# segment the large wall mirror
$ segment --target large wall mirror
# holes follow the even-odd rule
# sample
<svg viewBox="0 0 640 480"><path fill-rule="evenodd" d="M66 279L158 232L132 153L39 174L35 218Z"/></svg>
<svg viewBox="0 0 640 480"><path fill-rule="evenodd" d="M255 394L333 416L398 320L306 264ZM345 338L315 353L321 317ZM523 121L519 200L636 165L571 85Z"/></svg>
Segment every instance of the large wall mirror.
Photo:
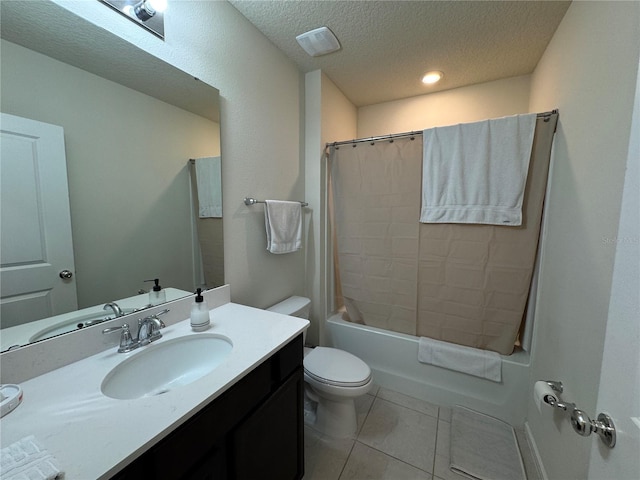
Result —
<svg viewBox="0 0 640 480"><path fill-rule="evenodd" d="M96 324L119 313L116 308L104 306L115 301L124 314L153 304L148 292L154 285L144 281L158 278L168 301L191 293L198 287L211 288L224 284L222 226L222 217L198 219L194 159L220 157L219 99L217 90L49 1L1 1L1 76L0 109L4 115L2 129L3 199L27 177L20 165L5 163L12 155L8 118L14 117L63 127L63 133L74 265L69 279L54 269L38 277L52 276L51 282L76 293L75 313L57 305L46 288L29 286L22 290L24 279L15 280L16 262L9 256L9 245L20 252L30 238L12 233L20 228L3 228L2 277L1 350ZM42 234L43 263L47 263L47 247L63 235L56 232ZM49 202L38 197L34 204L45 212ZM10 213L3 207L3 226ZM28 160L30 165L44 159Z"/></svg>

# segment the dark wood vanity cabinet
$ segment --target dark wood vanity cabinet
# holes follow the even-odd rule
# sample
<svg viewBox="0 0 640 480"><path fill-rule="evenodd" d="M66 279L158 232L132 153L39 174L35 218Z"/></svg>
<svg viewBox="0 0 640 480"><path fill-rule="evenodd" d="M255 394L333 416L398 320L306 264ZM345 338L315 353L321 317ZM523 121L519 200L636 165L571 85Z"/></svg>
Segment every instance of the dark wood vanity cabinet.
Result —
<svg viewBox="0 0 640 480"><path fill-rule="evenodd" d="M260 479L286 480L301 479L304 473L303 418L303 343L301 334L277 352L136 460L112 478L117 480L150 479L173 480L214 480L227 479L250 480Z"/></svg>

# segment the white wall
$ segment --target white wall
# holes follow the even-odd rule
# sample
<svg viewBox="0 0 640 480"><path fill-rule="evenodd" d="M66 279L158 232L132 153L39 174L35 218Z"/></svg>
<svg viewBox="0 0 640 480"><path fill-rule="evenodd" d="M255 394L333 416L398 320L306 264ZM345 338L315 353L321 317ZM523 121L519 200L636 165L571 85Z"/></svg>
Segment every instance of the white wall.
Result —
<svg viewBox="0 0 640 480"><path fill-rule="evenodd" d="M328 253L324 234L326 227L326 162L323 156L325 144L329 142L356 138L357 109L344 95L327 76L316 70L305 75L305 127L306 197L313 207L310 211L308 229L309 244L306 268L307 294L312 299L311 323L306 342L313 344L323 344L323 320L327 318L326 303L326 289L327 277L326 260Z"/></svg>
<svg viewBox="0 0 640 480"><path fill-rule="evenodd" d="M325 74L321 74L321 81L322 109L322 142L323 151L326 143L331 142L349 140L357 138L357 117L358 109L351 103L331 80Z"/></svg>
<svg viewBox="0 0 640 480"><path fill-rule="evenodd" d="M109 30L152 54L220 89L221 105L221 139L223 163L223 178L225 254L225 278L232 287L232 301L259 307L266 307L289 295L304 293L304 252L275 256L267 252L262 206L246 207L241 200L248 195L258 198L297 199L304 197L304 165L300 153L300 97L300 75L294 64L228 3L219 1L172 0L165 15L165 41L157 38L97 1L54 0L59 4L92 22Z"/></svg>
<svg viewBox="0 0 640 480"><path fill-rule="evenodd" d="M153 98L9 42L2 40L2 112L64 127L78 302L80 309L135 295L142 288L151 288L143 280L160 277L161 285L190 291L194 290L193 239L191 233L191 209L188 158L219 155L219 124ZM171 228L167 224L167 218L171 218Z"/></svg>
<svg viewBox="0 0 640 480"><path fill-rule="evenodd" d="M638 421L640 405L640 355L637 350L640 343L640 323L638 319L640 310L640 75L637 80L630 142L622 201L620 223L616 240L616 252L612 283L612 293L609 308L604 351L599 388L597 412L604 412L612 416L617 432L616 446L611 451L600 442L592 442L588 479L596 480L635 478L640 474L640 425Z"/></svg>
<svg viewBox="0 0 640 480"><path fill-rule="evenodd" d="M307 247L306 251L305 268L307 288L306 295L311 299L310 326L307 331L306 344L320 345L320 326L324 317L323 311L324 285L323 281L325 272L322 247L325 243L322 234L322 219L323 214L322 199L322 134L321 124L322 116L321 74L319 70L305 74L305 188L306 200L310 206L305 210Z"/></svg>
<svg viewBox="0 0 640 480"><path fill-rule="evenodd" d="M602 358L622 190L629 138L640 45L640 2L573 2L533 74L530 109L534 111L560 108L559 126L556 134L541 267L541 280L535 325L531 384L538 379L563 381L565 385L564 399L573 402L594 418ZM528 410L528 424L549 479L586 479L591 444L598 441L595 435L585 439L577 436L562 415L545 410L543 418L530 400Z"/></svg>
<svg viewBox="0 0 640 480"><path fill-rule="evenodd" d="M424 129L439 126L468 122L480 121L484 119L529 112L529 101L530 75L515 77L405 99L358 108L358 138Z"/></svg>

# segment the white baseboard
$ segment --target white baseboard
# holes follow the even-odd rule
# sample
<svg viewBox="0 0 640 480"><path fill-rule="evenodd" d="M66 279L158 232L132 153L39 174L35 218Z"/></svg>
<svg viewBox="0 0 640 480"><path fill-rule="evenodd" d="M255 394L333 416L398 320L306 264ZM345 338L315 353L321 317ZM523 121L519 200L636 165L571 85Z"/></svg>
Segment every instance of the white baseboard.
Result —
<svg viewBox="0 0 640 480"><path fill-rule="evenodd" d="M547 474L535 441L529 426L529 422L525 422L524 425L525 435L530 448L533 455L534 462L537 470L538 471L538 475L541 480L548 480Z"/></svg>

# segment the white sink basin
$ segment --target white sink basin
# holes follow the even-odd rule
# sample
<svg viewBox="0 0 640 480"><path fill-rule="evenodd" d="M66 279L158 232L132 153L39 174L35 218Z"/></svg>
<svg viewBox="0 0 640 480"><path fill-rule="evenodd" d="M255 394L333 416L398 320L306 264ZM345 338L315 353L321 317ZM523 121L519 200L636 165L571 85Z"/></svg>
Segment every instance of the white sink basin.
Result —
<svg viewBox="0 0 640 480"><path fill-rule="evenodd" d="M101 386L102 394L117 399L130 399L158 395L191 383L210 373L228 357L232 350L232 341L224 336L209 334L194 334L139 348L132 356L116 366L105 377Z"/></svg>

